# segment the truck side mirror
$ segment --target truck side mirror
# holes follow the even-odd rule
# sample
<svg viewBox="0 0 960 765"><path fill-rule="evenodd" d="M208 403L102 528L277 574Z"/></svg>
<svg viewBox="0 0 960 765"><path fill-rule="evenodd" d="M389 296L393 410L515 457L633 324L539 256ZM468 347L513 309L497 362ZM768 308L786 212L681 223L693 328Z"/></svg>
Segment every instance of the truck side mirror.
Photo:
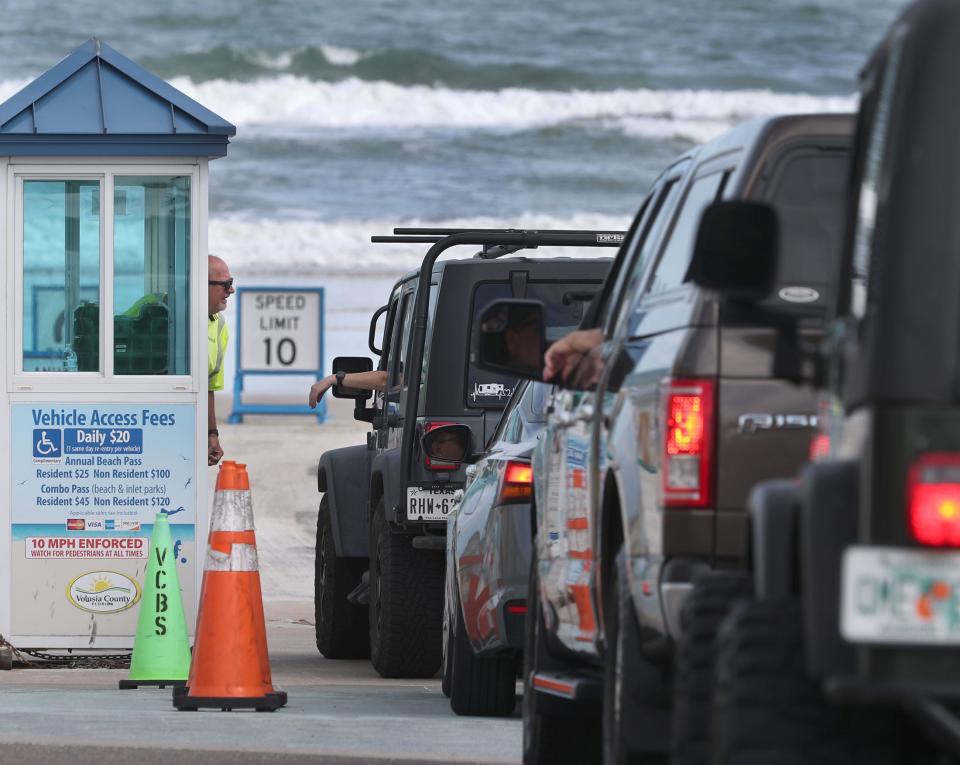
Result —
<svg viewBox="0 0 960 765"><path fill-rule="evenodd" d="M348 374L372 371L373 367L372 361L367 357L336 357L333 361L332 368L334 374L341 371ZM332 395L337 398L354 399L358 401L365 401L371 398L373 394L372 390L350 388L334 384L332 391Z"/></svg>
<svg viewBox="0 0 960 765"><path fill-rule="evenodd" d="M473 364L478 367L527 379L540 380L542 376L546 349L545 312L543 303L536 300L502 299L490 303L482 312L474 336Z"/></svg>
<svg viewBox="0 0 960 765"><path fill-rule="evenodd" d="M457 464L468 460L471 437L471 430L468 425L458 424L450 424L437 427L424 434L421 440L421 445L424 453L433 461Z"/></svg>
<svg viewBox="0 0 960 765"><path fill-rule="evenodd" d="M707 207L701 219L693 255L687 274L688 278L698 285L716 292L731 300L750 303L759 301L768 296L774 286L777 266L779 228L775 210L767 204L747 201L719 201Z"/></svg>

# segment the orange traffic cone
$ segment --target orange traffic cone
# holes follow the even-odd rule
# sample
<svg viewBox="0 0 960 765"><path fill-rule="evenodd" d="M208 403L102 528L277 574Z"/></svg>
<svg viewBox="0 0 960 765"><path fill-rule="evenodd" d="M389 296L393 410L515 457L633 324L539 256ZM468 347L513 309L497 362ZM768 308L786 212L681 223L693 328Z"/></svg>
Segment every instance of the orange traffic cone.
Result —
<svg viewBox="0 0 960 765"><path fill-rule="evenodd" d="M183 711L207 707L223 709L252 708L261 711L274 711L287 703L287 693L272 686L254 530L252 499L245 465L227 461L222 464L218 475L191 667L186 687L174 687L173 706Z"/></svg>

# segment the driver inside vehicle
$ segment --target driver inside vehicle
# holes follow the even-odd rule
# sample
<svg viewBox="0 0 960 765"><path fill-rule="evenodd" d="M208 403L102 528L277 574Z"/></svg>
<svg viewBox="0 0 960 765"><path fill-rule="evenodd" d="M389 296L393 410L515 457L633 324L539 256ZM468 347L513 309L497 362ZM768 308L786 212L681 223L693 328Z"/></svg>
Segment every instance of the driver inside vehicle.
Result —
<svg viewBox="0 0 960 765"><path fill-rule="evenodd" d="M433 459L449 462L459 462L463 461L466 451L465 444L461 435L453 431L439 431L431 442L430 455Z"/></svg>

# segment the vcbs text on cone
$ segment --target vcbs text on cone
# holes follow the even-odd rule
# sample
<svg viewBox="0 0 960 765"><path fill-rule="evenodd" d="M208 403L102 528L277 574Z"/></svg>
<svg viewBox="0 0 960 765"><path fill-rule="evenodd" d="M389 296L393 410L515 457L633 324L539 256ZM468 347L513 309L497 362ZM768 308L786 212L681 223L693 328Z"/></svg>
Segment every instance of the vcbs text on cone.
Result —
<svg viewBox="0 0 960 765"><path fill-rule="evenodd" d="M245 465L227 461L222 464L218 476L200 602L192 664L187 686L173 688L173 704L177 709L194 711L202 707L224 709L250 708L260 711L274 711L287 703L287 693L272 686L254 530L252 498Z"/></svg>
<svg viewBox="0 0 960 765"><path fill-rule="evenodd" d="M148 565L146 571L129 677L119 682L119 689L133 689L143 686L183 685L187 680L191 659L187 627L182 602L168 516L162 511L156 517L151 537Z"/></svg>

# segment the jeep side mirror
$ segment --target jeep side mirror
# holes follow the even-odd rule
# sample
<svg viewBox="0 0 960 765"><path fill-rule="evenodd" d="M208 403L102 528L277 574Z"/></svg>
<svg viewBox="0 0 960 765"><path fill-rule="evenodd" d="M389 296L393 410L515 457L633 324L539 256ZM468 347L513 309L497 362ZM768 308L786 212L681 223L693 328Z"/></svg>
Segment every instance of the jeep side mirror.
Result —
<svg viewBox="0 0 960 765"><path fill-rule="evenodd" d="M536 300L502 299L490 303L482 312L474 336L473 364L483 369L500 372L527 379L541 380L546 349L545 310L542 302Z"/></svg>
<svg viewBox="0 0 960 765"><path fill-rule="evenodd" d="M421 440L421 445L424 453L433 461L457 464L468 460L469 450L472 434L469 426L461 424L453 424L436 427L424 434Z"/></svg>
<svg viewBox="0 0 960 765"><path fill-rule="evenodd" d="M332 365L333 373L343 372L348 374L372 371L373 367L372 361L367 357L335 357ZM373 394L372 390L350 388L334 384L332 391L332 395L337 398L354 399L358 401L365 401L371 398Z"/></svg>
<svg viewBox="0 0 960 765"><path fill-rule="evenodd" d="M779 233L776 212L770 205L747 201L719 201L707 207L701 219L693 255L687 274L688 278L698 285L716 292L731 300L750 303L759 301L768 296L775 282Z"/></svg>
<svg viewBox="0 0 960 765"><path fill-rule="evenodd" d="M381 347L376 347L376 333L378 321L389 309L389 304L381 307L374 312L369 326L368 339L368 346L371 352L378 356L382 356L383 351Z"/></svg>

